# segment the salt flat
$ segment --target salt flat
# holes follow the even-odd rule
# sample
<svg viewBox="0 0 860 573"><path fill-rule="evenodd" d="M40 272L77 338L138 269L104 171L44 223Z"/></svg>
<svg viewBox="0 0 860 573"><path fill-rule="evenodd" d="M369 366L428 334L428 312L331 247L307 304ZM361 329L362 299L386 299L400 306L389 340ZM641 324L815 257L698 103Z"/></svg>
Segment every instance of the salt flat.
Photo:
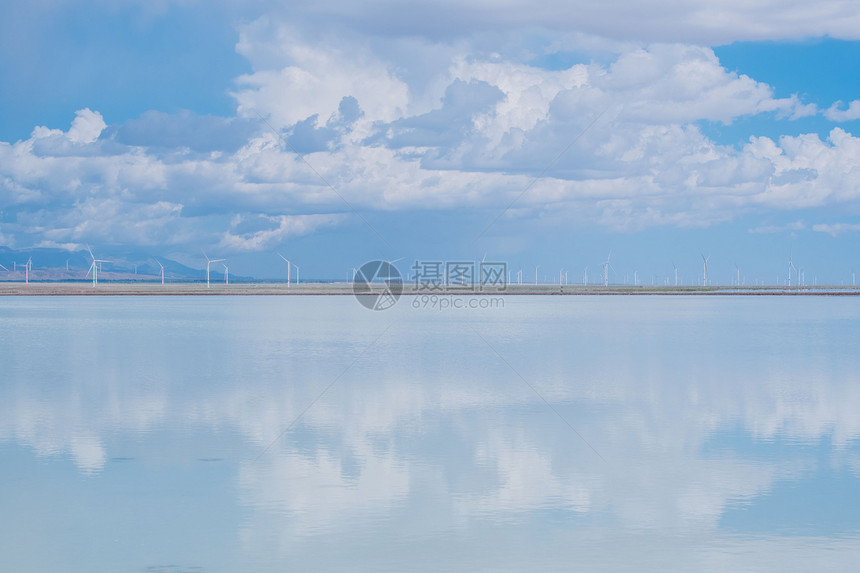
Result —
<svg viewBox="0 0 860 573"><path fill-rule="evenodd" d="M104 282L94 286L89 282L0 282L0 296L82 296L99 295L103 296L212 295L353 295L353 284L344 282L310 282L301 284L261 283L212 284L208 289L204 283L193 283L187 282L162 284L151 282ZM430 289L412 284L403 284L403 296L438 296L557 295L742 295L750 296L763 295L814 295L823 296L860 294L860 288L848 286L811 286L795 287L773 286L648 286L608 285L510 284L503 288L492 287L485 290L456 288ZM383 292L384 284L372 285L374 292Z"/></svg>

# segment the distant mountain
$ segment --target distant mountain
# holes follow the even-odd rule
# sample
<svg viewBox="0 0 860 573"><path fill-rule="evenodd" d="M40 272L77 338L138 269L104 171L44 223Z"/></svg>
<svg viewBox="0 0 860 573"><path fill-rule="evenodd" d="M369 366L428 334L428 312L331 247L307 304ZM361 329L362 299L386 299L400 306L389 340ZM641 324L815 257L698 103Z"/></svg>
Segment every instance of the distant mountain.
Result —
<svg viewBox="0 0 860 573"><path fill-rule="evenodd" d="M0 247L0 264L9 270L0 269L0 281L23 281L25 276L24 268L28 260L32 258L30 279L36 281L50 281L83 280L93 262L87 250L70 251L52 248L38 248L22 250L13 250L6 247ZM99 275L100 280L160 280L161 270L159 262L164 266L165 280L197 281L205 280L205 269L194 269L166 257L124 248L117 248L106 252L94 251L95 257L109 262L102 263ZM218 271L212 270L212 277L223 278L223 269L219 267ZM236 281L250 280L250 277L235 276Z"/></svg>

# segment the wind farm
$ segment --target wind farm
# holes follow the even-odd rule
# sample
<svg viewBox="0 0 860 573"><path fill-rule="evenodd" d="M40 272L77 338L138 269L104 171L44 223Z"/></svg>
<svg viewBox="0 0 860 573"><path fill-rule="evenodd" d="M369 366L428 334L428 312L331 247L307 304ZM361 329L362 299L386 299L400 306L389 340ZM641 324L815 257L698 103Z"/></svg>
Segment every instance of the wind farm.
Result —
<svg viewBox="0 0 860 573"><path fill-rule="evenodd" d="M211 258L203 248L195 269L163 256L145 256L132 260L121 257L98 257L87 243L81 255L49 256L40 252L19 254L10 261L0 261L0 295L270 295L329 295L352 294L352 284L357 266L353 265L337 272L338 277L313 275L302 283L294 254L288 258L280 252L269 253L268 277L258 278L241 272L237 274L224 257ZM524 261L509 263L489 262L487 252L473 262L474 290L463 290L462 282L448 285L444 280L434 287L432 294L445 295L482 294L481 283L492 273L487 270L489 265L504 265L504 270L493 275L505 278L492 288L493 294L510 295L820 295L858 294L853 270L846 268L844 279L837 284L820 281L812 272L810 281L806 280L806 270L798 266L794 249L788 247L786 274L770 280L746 276L749 269L731 260L718 260L718 274L712 267L712 256L698 251L699 273L682 274L682 268L696 268L689 262L667 261L662 273L651 270L642 271L637 261L616 257L616 249L610 248L603 262L579 266L583 259L536 263ZM402 272L403 295L428 294L428 289L412 273ZM416 269L408 256L385 260L390 270L400 266ZM597 280L590 280L588 270L595 265L601 268ZM571 282L569 268L583 268L582 275ZM534 268L533 280L524 281L523 268ZM212 277L212 264L220 265L223 276ZM393 276L379 278L392 281ZM554 269L542 274L544 268ZM320 272L316 265L312 272Z"/></svg>

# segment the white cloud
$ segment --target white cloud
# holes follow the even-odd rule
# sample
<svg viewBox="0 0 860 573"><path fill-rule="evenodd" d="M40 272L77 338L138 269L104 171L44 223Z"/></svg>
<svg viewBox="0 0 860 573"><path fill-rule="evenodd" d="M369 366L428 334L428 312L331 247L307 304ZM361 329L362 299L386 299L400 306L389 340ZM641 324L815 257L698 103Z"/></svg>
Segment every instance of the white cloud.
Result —
<svg viewBox="0 0 860 573"><path fill-rule="evenodd" d="M656 226L699 227L733 219L736 215L849 204L858 200L860 142L850 133L837 127L825 141L813 134L778 138L754 137L740 148L717 145L697 125L703 121L729 124L740 118L765 114L774 121L805 117L817 110L797 97L775 98L772 87L724 68L710 48L682 44L614 45L619 51L610 63L591 62L560 70L542 69L499 54L472 52L468 42L420 45L447 55L431 58L420 76L412 75L372 43L351 35L307 41L307 33L273 19L261 19L242 27L238 50L250 60L254 71L239 78L236 96L240 118L225 119L149 113L122 126L106 127L98 111L80 109L67 132L37 126L28 140L0 145L0 196L8 207L3 233L17 244L67 244L99 239L113 243L159 244L210 243L235 252L272 248L290 236L315 232L342 223L351 211L338 194L357 209L386 212L473 207L501 209L521 195L508 217L596 222L612 230L633 230ZM305 162L256 118L253 109L269 117L286 140L306 149ZM235 215L243 217L245 227L230 226ZM248 220L262 223L249 229ZM188 135L184 126L201 134Z"/></svg>
<svg viewBox="0 0 860 573"><path fill-rule="evenodd" d="M68 139L74 143L92 143L97 139L106 126L102 116L99 112L95 112L87 108L75 112L77 113L67 134Z"/></svg>
<svg viewBox="0 0 860 573"><path fill-rule="evenodd" d="M323 226L329 226L341 222L346 216L340 215L313 214L292 216L285 215L277 216L258 215L256 218L264 221L270 225L268 228L245 233L236 233L234 228L242 222L242 217L238 218L231 222L231 229L224 234L219 245L231 252L252 251L258 251L278 245L286 239L290 237L305 235L314 231Z"/></svg>
<svg viewBox="0 0 860 573"><path fill-rule="evenodd" d="M852 121L853 120L860 119L860 100L854 100L848 104L847 109L842 109L843 102L839 101L834 104L824 112L825 117L830 120L836 122Z"/></svg>
<svg viewBox="0 0 860 573"><path fill-rule="evenodd" d="M476 0L457 1L419 0L405 4L384 0L370 0L357 4L341 0L304 7L291 6L282 8L282 17L301 21L305 26L325 28L339 26L368 34L392 37L421 35L430 38L454 38L478 34L504 34L513 30L542 29L561 34L585 33L625 41L682 42L703 45L716 45L737 41L795 39L826 36L852 40L860 38L860 17L852 3L839 0L823 0L812 3L799 0L761 0L739 1L690 0L683 2L668 0L624 0L608 3L597 0L549 0L537 3L526 0L508 0L502 4ZM278 13L279 9L265 4L270 13Z"/></svg>
<svg viewBox="0 0 860 573"><path fill-rule="evenodd" d="M237 101L239 114L248 117L256 117L257 113L268 118L278 128L292 124L318 113L322 123L337 112L339 103L346 95L356 98L365 115L365 121L390 121L402 116L408 104L407 86L395 76L388 64L358 45L345 45L335 37L326 42L302 43L300 30L264 18L242 28L237 51L248 59L256 70L237 79L240 89L233 94Z"/></svg>
<svg viewBox="0 0 860 573"><path fill-rule="evenodd" d="M789 231L800 231L807 228L806 224L802 221L796 221L790 223L779 225L767 224L763 224L749 230L749 233L756 234L771 234Z"/></svg>
<svg viewBox="0 0 860 573"><path fill-rule="evenodd" d="M860 224L852 223L833 223L831 224L815 224L811 227L813 231L825 233L829 234L835 237L841 234L860 231Z"/></svg>

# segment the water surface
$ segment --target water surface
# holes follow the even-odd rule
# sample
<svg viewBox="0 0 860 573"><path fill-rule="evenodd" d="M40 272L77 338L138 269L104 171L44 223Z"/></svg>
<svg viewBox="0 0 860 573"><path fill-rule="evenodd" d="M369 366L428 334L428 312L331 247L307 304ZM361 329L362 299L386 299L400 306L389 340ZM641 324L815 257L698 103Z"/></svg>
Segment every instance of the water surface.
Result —
<svg viewBox="0 0 860 573"><path fill-rule="evenodd" d="M849 569L860 560L860 302L850 297L506 297L503 308L439 312L413 309L407 297L387 312L370 312L348 297L85 297L5 298L0 301L0 545L4 570L20 572L459 571L749 571Z"/></svg>

